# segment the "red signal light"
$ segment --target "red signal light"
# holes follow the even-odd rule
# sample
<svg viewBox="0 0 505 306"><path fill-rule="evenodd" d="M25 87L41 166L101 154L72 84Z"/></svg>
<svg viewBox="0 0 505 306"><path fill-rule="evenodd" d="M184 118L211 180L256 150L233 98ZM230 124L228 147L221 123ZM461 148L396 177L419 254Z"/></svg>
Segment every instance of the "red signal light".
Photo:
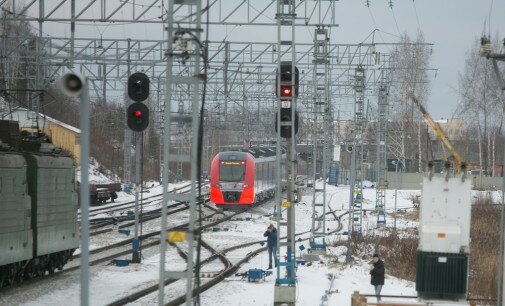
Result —
<svg viewBox="0 0 505 306"><path fill-rule="evenodd" d="M284 97L291 97L292 91L293 93L293 88L289 85L284 85L286 86L281 86L281 95Z"/></svg>
<svg viewBox="0 0 505 306"><path fill-rule="evenodd" d="M130 104L127 110L127 124L130 129L136 132L142 132L148 127L149 123L149 109L145 104L138 102Z"/></svg>
<svg viewBox="0 0 505 306"><path fill-rule="evenodd" d="M281 86L281 95L284 97L290 97L292 94L292 87L290 86Z"/></svg>

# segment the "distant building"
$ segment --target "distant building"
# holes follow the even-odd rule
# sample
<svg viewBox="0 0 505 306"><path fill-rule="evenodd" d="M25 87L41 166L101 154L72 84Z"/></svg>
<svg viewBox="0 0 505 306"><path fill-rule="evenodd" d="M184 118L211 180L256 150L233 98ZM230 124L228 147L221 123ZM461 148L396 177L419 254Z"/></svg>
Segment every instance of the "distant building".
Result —
<svg viewBox="0 0 505 306"><path fill-rule="evenodd" d="M407 171L415 172L419 168L418 147L418 128L421 127L421 150L423 162L431 158L442 161L449 157L450 153L426 121L423 119L409 124L405 133L405 149L406 153L405 160ZM439 120L435 120L456 149L458 150L465 160L471 161L475 158L471 155L473 142L469 142L467 138L468 126L467 122L461 119L443 119ZM398 151L401 124L398 122L388 122L388 137L389 147L387 159L392 160L399 156L394 156L392 152ZM351 133L353 124L353 120L341 120L340 122L334 121L334 129L333 131L334 139L341 138L336 141L342 144L351 140ZM371 141L366 149L366 159L371 163L375 163L376 159L376 139L375 128L378 121L369 121L371 129L366 130L367 135L365 137ZM350 154L346 152L346 148L342 147L340 152L342 161L341 164L345 167L349 167L350 159ZM429 135L430 145L427 145L427 138Z"/></svg>
<svg viewBox="0 0 505 306"><path fill-rule="evenodd" d="M69 152L73 157L76 164L80 164L80 129L79 129L55 119L42 114L36 114L35 112L22 108L18 108L8 113L0 113L0 118L6 120L11 120L18 121L21 130L32 130L36 129L38 124L39 129L47 135L53 144L53 145Z"/></svg>
<svg viewBox="0 0 505 306"><path fill-rule="evenodd" d="M457 141L463 140L467 132L468 128L467 122L461 119L443 119L439 120L435 120L439 125L451 142L451 140ZM430 127L429 132L432 139L437 137L433 130Z"/></svg>

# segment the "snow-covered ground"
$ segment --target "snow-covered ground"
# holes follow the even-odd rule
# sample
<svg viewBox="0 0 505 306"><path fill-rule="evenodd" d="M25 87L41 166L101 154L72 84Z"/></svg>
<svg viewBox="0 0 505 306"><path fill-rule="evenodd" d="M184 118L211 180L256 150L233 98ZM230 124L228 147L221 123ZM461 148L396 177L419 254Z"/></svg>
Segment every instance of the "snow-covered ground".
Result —
<svg viewBox="0 0 505 306"><path fill-rule="evenodd" d="M370 281L368 260L355 259L352 265L344 265L346 246L333 246L328 248L328 255L321 258L320 262L299 266L297 272L297 305L320 305L322 296L328 291L328 305L346 306L351 304L351 294L355 291L371 294L373 290ZM144 250L142 264L132 264L126 267L118 267L111 265L92 267L90 277L91 305L104 305L114 301L130 293L157 283L159 276L159 247L157 246ZM56 300L67 305L77 305L79 300L79 270L55 276L31 285L8 289L0 295L0 305L54 305ZM273 203L267 203L241 215L242 220L236 218L218 226L219 231L206 231L202 237L205 241L219 251L247 242L262 241L265 229L272 221ZM250 283L238 276L231 277L205 292L201 296L202 305L273 305L275 270L274 275L268 276L264 282ZM307 190L296 207L296 225L297 233L308 231L311 227L312 201L312 194ZM327 186L327 203L339 216L348 209L349 193L349 186ZM411 282L387 275L382 294L415 296L415 284ZM398 190L397 208L407 211L413 207L412 199L421 194L420 190ZM262 252L241 267L238 272L244 272L252 268L266 269L268 265L268 252ZM169 247L166 255L167 261L166 270L183 270L185 265L180 256L173 247ZM260 243L224 254L232 263L236 263L248 253L261 247ZM182 295L185 289L183 282L179 281L165 288L166 301ZM372 210L375 206L375 188L365 188L363 209ZM91 243L96 247L122 239L117 232L109 235L92 239ZM347 231L348 219L346 215L342 219L342 230L328 238L330 245L348 238L341 233ZM398 216L397 227L401 229L416 228L419 222ZM157 305L157 294L153 293L130 305ZM376 226L376 214L368 213L363 220L365 229L374 230ZM188 219L187 212L181 212L168 218L169 227ZM202 272L217 272L223 268L223 264L216 260L202 268ZM387 190L386 195L387 211L391 212L394 207L394 190ZM159 230L159 219L145 224L145 232ZM339 224L328 215L327 228L331 231L336 230ZM151 194L161 193L161 187L157 186L151 189ZM388 215L387 226L393 226L393 218ZM307 248L309 243L305 240L297 243L297 247L302 244ZM494 192L491 196L499 198L500 192ZM201 256L205 258L210 255L206 250ZM303 234L301 238L307 238L309 234ZM481 192L473 192L476 197ZM373 297L368 301L376 301Z"/></svg>

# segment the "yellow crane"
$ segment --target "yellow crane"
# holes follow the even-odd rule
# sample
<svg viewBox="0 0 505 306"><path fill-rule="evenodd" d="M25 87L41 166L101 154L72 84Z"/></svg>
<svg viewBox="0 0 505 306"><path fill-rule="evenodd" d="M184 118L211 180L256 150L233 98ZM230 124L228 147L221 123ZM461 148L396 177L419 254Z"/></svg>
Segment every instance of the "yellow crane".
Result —
<svg viewBox="0 0 505 306"><path fill-rule="evenodd" d="M462 171L463 161L461 156L457 150L453 146L437 122L435 122L431 116L413 93L409 92L407 95L407 98L410 98L412 101L418 108L421 112L424 118L435 133L436 135L443 143L451 153L453 160L453 166L456 173L460 173Z"/></svg>

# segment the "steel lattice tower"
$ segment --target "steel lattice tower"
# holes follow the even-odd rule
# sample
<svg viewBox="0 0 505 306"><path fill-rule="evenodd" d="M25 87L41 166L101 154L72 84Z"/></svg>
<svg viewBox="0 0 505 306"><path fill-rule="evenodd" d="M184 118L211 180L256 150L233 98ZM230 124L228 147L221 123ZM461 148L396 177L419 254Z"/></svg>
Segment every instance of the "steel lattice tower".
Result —
<svg viewBox="0 0 505 306"><path fill-rule="evenodd" d="M366 119L364 105L365 101L365 69L359 66L355 71L354 89L355 91L354 117L353 128L353 146L351 166L351 176L350 195L351 201L350 206L350 219L351 223L349 235L362 235L362 217L363 213L362 209L363 197L363 189L364 169L363 164L365 155L364 154L364 131L366 123Z"/></svg>
<svg viewBox="0 0 505 306"><path fill-rule="evenodd" d="M386 206L385 192L388 186L387 179L387 121L388 99L388 87L385 81L379 86L378 101L378 114L377 147L377 172L376 195L377 224L386 224L385 214Z"/></svg>
<svg viewBox="0 0 505 306"><path fill-rule="evenodd" d="M183 30L178 26L174 12L174 1L170 1L168 8L167 39L167 62L164 109L163 166L163 198L161 219L160 248L160 272L158 301L160 305L164 305L164 287L166 279L186 279L186 305L192 305L194 264L196 212L198 145L200 101L201 97L200 88L201 80L206 77L201 75L201 58L204 54L201 42L201 17L202 11L201 0L178 1L178 9L184 12L186 8L193 23ZM169 241L175 242L183 240L187 241L187 262L186 269L182 271L165 271L167 240L167 206L174 201L185 202L189 203L189 224L186 232L175 232L169 233ZM190 193L168 193L169 163L182 163L189 164L190 174ZM179 154L170 154L169 148L178 144L177 138L171 137L171 130L179 131L182 122L190 132L190 149ZM188 89L187 107L178 104L171 90L181 85ZM174 70L174 62L179 60L187 70L187 75L177 74ZM172 105L179 108L177 112L172 112Z"/></svg>
<svg viewBox="0 0 505 306"><path fill-rule="evenodd" d="M277 267L277 275L274 292L274 305L288 304L294 305L296 301L295 225L294 182L296 155L295 120L296 101L295 86L292 87L292 93L290 98L283 98L280 90L281 66L282 61L291 62L291 84L295 84L296 55L295 50L295 29L296 13L295 0L277 0L277 12L276 16L277 22L277 76L278 80L277 117L276 167L277 189L276 195L277 239L276 261ZM283 200L281 175L283 164L286 172L286 196ZM281 108L291 109L291 121L281 121ZM291 130L291 137L284 140L281 136L281 128L289 126ZM286 150L285 161L282 157L281 143L285 143ZM286 221L282 220L282 208L286 209ZM287 241L283 242L280 238L282 233L286 233ZM281 256L281 252L285 252L285 256Z"/></svg>
<svg viewBox="0 0 505 306"><path fill-rule="evenodd" d="M329 42L328 29L317 27L314 34L313 85L313 103L312 107L313 117L313 129L312 133L313 143L312 162L313 166L312 173L313 190L312 201L313 208L310 243L310 248L309 252L315 254L324 254L326 249L326 226L325 222L326 210L326 182L328 167L328 160L329 136L331 131L328 125L331 120L328 89L329 57L328 48ZM322 180L321 184L317 184L318 177ZM322 159L321 165L318 165L318 158Z"/></svg>

